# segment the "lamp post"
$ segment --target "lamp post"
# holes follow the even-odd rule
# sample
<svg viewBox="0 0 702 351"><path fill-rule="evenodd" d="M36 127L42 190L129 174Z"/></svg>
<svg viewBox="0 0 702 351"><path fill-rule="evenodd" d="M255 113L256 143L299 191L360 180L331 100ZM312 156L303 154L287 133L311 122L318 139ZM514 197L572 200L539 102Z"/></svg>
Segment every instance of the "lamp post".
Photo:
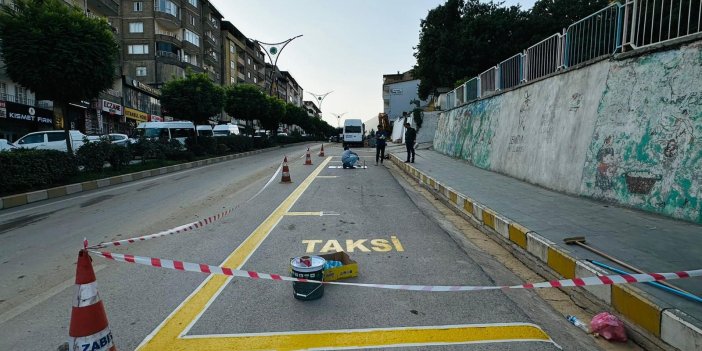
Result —
<svg viewBox="0 0 702 351"><path fill-rule="evenodd" d="M319 103L319 109L323 114L322 109L322 103L323 101L327 96L328 95L333 92L333 90L323 94L316 94L309 91L306 91L306 92L314 97Z"/></svg>
<svg viewBox="0 0 702 351"><path fill-rule="evenodd" d="M340 119L343 115L347 113L348 112L346 112L339 114L333 113L331 114L337 117L337 128L340 128Z"/></svg>
<svg viewBox="0 0 702 351"><path fill-rule="evenodd" d="M271 73L271 83L269 91L269 95L272 96L274 81L276 77L277 69L277 61L282 50L293 40L303 35L299 35L294 37L278 43L267 43L256 40L253 41L262 48L266 53L273 66L273 70Z"/></svg>

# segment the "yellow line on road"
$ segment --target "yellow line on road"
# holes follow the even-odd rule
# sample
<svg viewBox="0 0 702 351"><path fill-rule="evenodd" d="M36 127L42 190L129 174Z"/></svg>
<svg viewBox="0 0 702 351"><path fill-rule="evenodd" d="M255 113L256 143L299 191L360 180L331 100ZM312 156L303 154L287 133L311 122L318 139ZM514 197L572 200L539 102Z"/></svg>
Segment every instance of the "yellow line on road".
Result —
<svg viewBox="0 0 702 351"><path fill-rule="evenodd" d="M328 349L405 346L419 346L482 343L528 342L532 341L541 342L553 342L547 334L537 326L530 324L497 324L495 325L473 325L418 327L318 331L280 333L229 335L190 336L178 341L178 347L181 343L189 350L209 351L250 350L285 350Z"/></svg>
<svg viewBox="0 0 702 351"><path fill-rule="evenodd" d="M194 350L193 346L178 337L186 328L209 305L210 301L227 281L227 276L210 276L154 331L147 338L137 349L143 351L174 350ZM240 269L250 256L300 197L313 181L326 166L332 158L328 156L266 219L254 231L221 265L226 267ZM194 349L205 349L200 346Z"/></svg>

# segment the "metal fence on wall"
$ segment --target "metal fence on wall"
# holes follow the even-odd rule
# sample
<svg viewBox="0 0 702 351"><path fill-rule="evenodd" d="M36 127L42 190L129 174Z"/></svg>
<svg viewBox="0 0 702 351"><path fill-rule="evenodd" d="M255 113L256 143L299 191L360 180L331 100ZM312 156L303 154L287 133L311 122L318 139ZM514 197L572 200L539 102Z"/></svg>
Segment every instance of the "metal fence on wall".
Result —
<svg viewBox="0 0 702 351"><path fill-rule="evenodd" d="M564 32L555 34L528 48L524 52L513 56L488 69L447 94L445 104L441 104L441 108L452 108L487 95L553 74L560 70L629 49L637 49L702 33L702 0L625 0L624 4L616 2L570 25Z"/></svg>
<svg viewBox="0 0 702 351"><path fill-rule="evenodd" d="M621 31L620 8L619 4L615 3L569 26L566 32L566 37L564 65L567 67L573 66L602 56L613 54L620 45L620 40L617 34Z"/></svg>

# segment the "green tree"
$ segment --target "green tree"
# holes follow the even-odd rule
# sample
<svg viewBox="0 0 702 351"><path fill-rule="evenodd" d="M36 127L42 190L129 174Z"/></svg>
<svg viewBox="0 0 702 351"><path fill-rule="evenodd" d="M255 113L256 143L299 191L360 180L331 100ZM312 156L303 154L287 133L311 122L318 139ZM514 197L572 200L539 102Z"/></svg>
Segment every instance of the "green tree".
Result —
<svg viewBox="0 0 702 351"><path fill-rule="evenodd" d="M179 120L188 120L197 125L202 124L209 124L209 118L218 114L221 112L224 104L224 91L222 87L213 83L206 73L194 73L189 71L184 78L179 78L168 81L161 89L161 104L164 115L167 115Z"/></svg>
<svg viewBox="0 0 702 351"><path fill-rule="evenodd" d="M73 101L90 100L97 97L101 91L111 87L115 78L119 46L110 26L105 20L87 17L80 9L68 6L61 0L17 0L14 6L3 5L0 14L0 50L7 74L12 81L33 91L41 99L51 99L61 111L67 144L68 152L73 152L68 133L70 126L67 111L68 104Z"/></svg>
<svg viewBox="0 0 702 351"><path fill-rule="evenodd" d="M262 119L268 108L266 97L261 90L259 86L252 84L239 84L228 87L225 91L225 111L230 115L237 119L245 120L247 125L247 130L252 131L253 127L249 127L249 123L253 124L253 121Z"/></svg>
<svg viewBox="0 0 702 351"><path fill-rule="evenodd" d="M266 96L267 101L268 105L268 112L263 119L260 120L261 125L265 130L270 130L273 135L276 135L281 122L286 112L286 103L278 97L272 96Z"/></svg>
<svg viewBox="0 0 702 351"><path fill-rule="evenodd" d="M560 32L571 24L596 12L606 7L612 1L608 0L539 0L535 2L530 14L529 26L532 36L529 42L532 44L542 40L555 33Z"/></svg>

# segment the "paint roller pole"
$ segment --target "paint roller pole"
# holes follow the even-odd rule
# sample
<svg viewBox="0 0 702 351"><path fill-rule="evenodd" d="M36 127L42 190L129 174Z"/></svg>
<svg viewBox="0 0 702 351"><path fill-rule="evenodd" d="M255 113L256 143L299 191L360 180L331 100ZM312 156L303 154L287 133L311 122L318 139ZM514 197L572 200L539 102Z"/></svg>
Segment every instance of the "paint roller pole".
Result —
<svg viewBox="0 0 702 351"><path fill-rule="evenodd" d="M567 238L563 239L564 243L568 245L577 245L586 249L621 266L625 268L633 271L639 273L645 274L646 272L622 261L595 248L586 244L586 240L584 236L580 236L576 237ZM659 283L668 287L688 294L693 295L693 294L689 292L679 288L667 282L663 281Z"/></svg>
<svg viewBox="0 0 702 351"><path fill-rule="evenodd" d="M647 284L682 297L686 298L690 300L698 302L702 302L702 298L699 297L686 292L681 291L664 285L657 282L647 282L644 284ZM621 274L631 274L627 272L616 268L615 268L603 263L593 260L587 259L587 261L598 266L608 269L616 273Z"/></svg>

